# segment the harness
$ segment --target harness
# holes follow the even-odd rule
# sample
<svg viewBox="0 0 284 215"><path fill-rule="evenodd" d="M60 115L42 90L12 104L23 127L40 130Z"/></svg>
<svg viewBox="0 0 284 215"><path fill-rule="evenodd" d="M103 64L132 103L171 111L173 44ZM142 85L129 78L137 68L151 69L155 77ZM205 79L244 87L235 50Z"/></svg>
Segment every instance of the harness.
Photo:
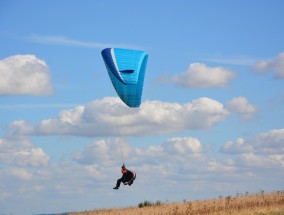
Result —
<svg viewBox="0 0 284 215"><path fill-rule="evenodd" d="M131 171L131 172L133 176L129 182L133 181L136 177L136 173L133 171Z"/></svg>
<svg viewBox="0 0 284 215"><path fill-rule="evenodd" d="M124 185L126 185L132 182L132 181L134 181L136 177L136 173L134 171L130 171L132 173L132 178L128 181L127 182L124 182ZM128 170L129 171L129 170Z"/></svg>

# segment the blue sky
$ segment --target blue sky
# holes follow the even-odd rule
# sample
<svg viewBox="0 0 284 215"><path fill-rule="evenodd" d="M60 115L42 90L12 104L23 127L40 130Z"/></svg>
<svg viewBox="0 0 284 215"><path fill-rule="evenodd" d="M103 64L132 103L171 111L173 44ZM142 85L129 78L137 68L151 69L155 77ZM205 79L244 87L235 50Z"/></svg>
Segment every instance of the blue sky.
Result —
<svg viewBox="0 0 284 215"><path fill-rule="evenodd" d="M130 1L15 1L1 0L0 5L0 145L0 214L25 214L48 213L111 207L134 206L144 200L177 201L208 198L250 192L283 190L284 173L284 83L284 49L283 45L284 31L284 4L282 0L266 1L147 1L134 2ZM149 55L141 107L132 111L120 102L110 82L100 52L105 47L118 47L148 51ZM121 159L119 145L124 145L126 165L137 172L137 179L132 187L122 187L118 192L112 189L120 175Z"/></svg>

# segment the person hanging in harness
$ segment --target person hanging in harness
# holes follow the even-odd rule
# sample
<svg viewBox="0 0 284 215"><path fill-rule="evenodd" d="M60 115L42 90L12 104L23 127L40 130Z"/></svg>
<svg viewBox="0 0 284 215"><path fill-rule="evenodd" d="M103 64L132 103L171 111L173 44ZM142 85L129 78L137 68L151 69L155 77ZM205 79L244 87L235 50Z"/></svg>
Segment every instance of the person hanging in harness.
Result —
<svg viewBox="0 0 284 215"><path fill-rule="evenodd" d="M122 176L119 180L118 178L116 185L113 189L119 189L121 182L125 185L127 185L131 186L136 178L136 173L133 171L131 171L127 169L126 168L124 164L123 165L121 168L121 171L123 175Z"/></svg>

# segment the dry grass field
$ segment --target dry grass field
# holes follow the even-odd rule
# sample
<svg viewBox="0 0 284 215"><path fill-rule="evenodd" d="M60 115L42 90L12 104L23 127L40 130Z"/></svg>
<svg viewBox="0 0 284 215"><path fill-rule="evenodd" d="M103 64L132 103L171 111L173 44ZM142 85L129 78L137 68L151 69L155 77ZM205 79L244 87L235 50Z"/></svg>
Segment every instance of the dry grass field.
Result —
<svg viewBox="0 0 284 215"><path fill-rule="evenodd" d="M143 205L143 207L119 208L96 210L92 211L78 212L73 212L69 215L228 215L226 214L235 215L239 214L242 215L284 215L284 192L276 192L264 194L263 192L259 194L249 195L240 195L233 197L230 196L226 197L222 197L214 199L194 201L185 201L182 203L169 203L155 204L155 203Z"/></svg>

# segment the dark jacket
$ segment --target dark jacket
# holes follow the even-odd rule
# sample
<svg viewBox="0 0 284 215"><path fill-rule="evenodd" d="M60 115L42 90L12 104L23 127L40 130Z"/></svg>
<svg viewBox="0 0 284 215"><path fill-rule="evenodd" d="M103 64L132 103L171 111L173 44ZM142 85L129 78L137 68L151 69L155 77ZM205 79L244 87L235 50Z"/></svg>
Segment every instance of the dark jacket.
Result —
<svg viewBox="0 0 284 215"><path fill-rule="evenodd" d="M126 170L124 173L122 169L122 173L123 173L121 180L122 179L123 182L128 182L134 178L135 174L134 172L133 174L133 172L126 169L124 170Z"/></svg>

